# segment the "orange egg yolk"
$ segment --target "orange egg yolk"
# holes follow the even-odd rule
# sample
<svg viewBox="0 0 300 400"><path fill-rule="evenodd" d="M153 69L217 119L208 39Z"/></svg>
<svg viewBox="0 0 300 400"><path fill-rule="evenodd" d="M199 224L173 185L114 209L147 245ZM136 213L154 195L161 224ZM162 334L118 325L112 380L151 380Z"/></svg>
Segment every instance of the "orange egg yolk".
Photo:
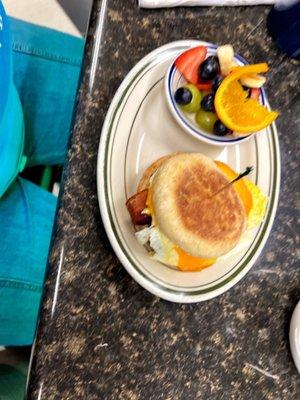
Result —
<svg viewBox="0 0 300 400"><path fill-rule="evenodd" d="M210 266L215 263L217 259L208 259L195 257L190 255L180 248L176 246L175 250L177 253L179 257L178 264L178 268L179 268L183 271L199 271Z"/></svg>

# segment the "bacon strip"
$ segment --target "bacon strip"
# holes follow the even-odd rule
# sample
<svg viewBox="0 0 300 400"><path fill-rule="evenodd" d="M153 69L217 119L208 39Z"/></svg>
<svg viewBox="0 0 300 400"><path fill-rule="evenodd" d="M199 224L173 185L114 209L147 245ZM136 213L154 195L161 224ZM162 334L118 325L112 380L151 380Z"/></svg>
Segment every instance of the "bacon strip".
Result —
<svg viewBox="0 0 300 400"><path fill-rule="evenodd" d="M144 191L139 192L127 200L126 205L134 225L150 225L151 223L151 216L146 214L142 214L142 212L146 207L146 202L148 194L148 189L142 190Z"/></svg>

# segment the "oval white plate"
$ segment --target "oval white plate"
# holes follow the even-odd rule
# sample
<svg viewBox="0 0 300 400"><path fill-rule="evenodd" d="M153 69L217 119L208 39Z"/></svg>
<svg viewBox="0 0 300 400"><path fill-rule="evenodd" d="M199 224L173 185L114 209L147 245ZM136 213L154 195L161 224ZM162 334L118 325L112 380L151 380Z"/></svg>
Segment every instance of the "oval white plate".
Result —
<svg viewBox="0 0 300 400"><path fill-rule="evenodd" d="M280 179L280 161L278 141L275 125L258 135L253 136L245 143L225 148L207 145L186 134L174 120L168 109L164 91L164 79L166 71L176 56L189 47L208 43L196 41L181 41L168 44L157 49L146 56L133 68L124 80L114 97L106 117L102 130L98 156L97 177L99 204L104 225L110 241L120 261L135 280L153 294L170 301L191 303L206 300L219 295L234 285L247 273L258 257L268 237L277 207ZM149 258L146 251L136 240L130 218L125 205L127 198L134 194L139 180L146 167L161 156L179 151L188 152L201 152L213 158L224 161L238 172L251 164L256 169L251 178L269 198L268 206L264 222L258 227L246 233L241 242L234 250L218 260L216 264L199 272L182 272L167 267Z"/></svg>

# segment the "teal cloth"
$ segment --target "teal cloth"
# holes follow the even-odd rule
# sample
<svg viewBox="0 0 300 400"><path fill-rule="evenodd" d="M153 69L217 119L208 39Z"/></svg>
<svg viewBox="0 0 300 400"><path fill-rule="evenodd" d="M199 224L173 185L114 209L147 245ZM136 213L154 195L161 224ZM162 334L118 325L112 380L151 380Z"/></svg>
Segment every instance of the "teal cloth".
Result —
<svg viewBox="0 0 300 400"><path fill-rule="evenodd" d="M18 95L13 82L12 57L12 50L10 30L10 22L0 1L0 81L0 133L0 158L1 162L0 175L0 198L4 193L16 177L24 165L25 159L23 155L24 145L24 129L22 109Z"/></svg>
<svg viewBox="0 0 300 400"><path fill-rule="evenodd" d="M23 109L26 135L25 154L28 158L28 165L45 164L59 164L64 158L67 146L66 135L70 129L72 115L78 80L78 76L82 61L84 41L59 32L23 22L16 19L11 19L11 29L13 56L14 81L19 93Z"/></svg>
<svg viewBox="0 0 300 400"><path fill-rule="evenodd" d="M56 199L52 194L21 178L17 178L16 182L12 185L0 201L1 234L0 249L0 345L27 345L32 343L43 284L47 256L56 204Z"/></svg>
<svg viewBox="0 0 300 400"><path fill-rule="evenodd" d="M24 124L21 104L15 87L13 83L11 83L9 90L6 107L3 118L0 125L0 158L1 162L0 175L0 199L7 189L12 183L18 174L18 173L22 171L26 162L26 157L23 153L24 149Z"/></svg>
<svg viewBox="0 0 300 400"><path fill-rule="evenodd" d="M14 81L23 106L25 126L25 152L28 157L28 165L44 165L63 164L69 136L73 110L83 53L84 41L80 39L48 29L30 24L11 18L11 27L13 54ZM21 178L17 178L0 201L0 345L29 345L33 342L40 301L42 292L47 258L56 206L56 199L52 194ZM0 131L0 135L6 134Z"/></svg>

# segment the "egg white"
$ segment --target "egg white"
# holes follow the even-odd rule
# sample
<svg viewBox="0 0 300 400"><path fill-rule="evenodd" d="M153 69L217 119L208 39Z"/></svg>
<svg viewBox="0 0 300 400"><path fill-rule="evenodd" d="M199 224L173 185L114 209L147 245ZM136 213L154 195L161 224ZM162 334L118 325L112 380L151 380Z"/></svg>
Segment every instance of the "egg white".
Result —
<svg viewBox="0 0 300 400"><path fill-rule="evenodd" d="M179 256L175 248L176 246L155 226L151 226L143 229L135 233L138 242L142 245L149 243L153 253L151 256L152 259L168 265L178 267L179 260Z"/></svg>

